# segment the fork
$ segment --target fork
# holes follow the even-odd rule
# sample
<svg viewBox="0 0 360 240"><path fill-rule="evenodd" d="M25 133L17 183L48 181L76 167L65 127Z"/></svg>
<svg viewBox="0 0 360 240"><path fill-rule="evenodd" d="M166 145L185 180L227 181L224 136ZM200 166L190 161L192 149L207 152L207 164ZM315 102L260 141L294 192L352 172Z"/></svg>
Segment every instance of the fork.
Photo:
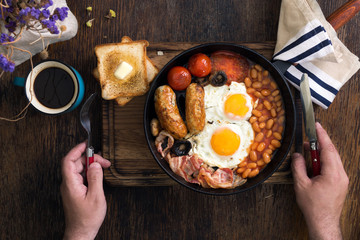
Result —
<svg viewBox="0 0 360 240"><path fill-rule="evenodd" d="M98 93L93 93L86 101L82 107L80 113L80 121L82 125L85 129L87 131L88 137L86 152L85 174L85 180L87 175L87 171L89 167L94 161L94 149L91 143L91 127L89 115L89 110L91 105L97 94Z"/></svg>

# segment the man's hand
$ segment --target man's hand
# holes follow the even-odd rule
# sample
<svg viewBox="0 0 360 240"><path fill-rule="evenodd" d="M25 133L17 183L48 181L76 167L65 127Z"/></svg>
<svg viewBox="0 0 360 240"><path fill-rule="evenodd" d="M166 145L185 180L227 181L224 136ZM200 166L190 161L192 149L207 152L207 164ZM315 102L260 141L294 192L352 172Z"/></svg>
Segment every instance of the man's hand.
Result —
<svg viewBox="0 0 360 240"><path fill-rule="evenodd" d="M61 186L61 192L65 215L66 227L64 237L64 239L94 239L105 217L106 211L106 202L103 189L103 176L102 167L106 168L110 166L111 163L107 160L96 154L94 156L94 163L91 164L88 170L87 175L88 187L84 185L84 180L82 175L81 175L84 170L85 156L82 156L86 148L86 143L81 143L72 149L62 161L62 172L63 180Z"/></svg>
<svg viewBox="0 0 360 240"><path fill-rule="evenodd" d="M310 179L307 175L305 161L302 155L298 153L294 153L292 157L292 169L294 180L294 186L297 202L304 215L309 231L309 235L311 239L342 239L340 224L340 219L341 213L347 192L349 180L345 172L339 155L326 132L319 123L316 123L316 128L320 149L321 173L317 176Z"/></svg>

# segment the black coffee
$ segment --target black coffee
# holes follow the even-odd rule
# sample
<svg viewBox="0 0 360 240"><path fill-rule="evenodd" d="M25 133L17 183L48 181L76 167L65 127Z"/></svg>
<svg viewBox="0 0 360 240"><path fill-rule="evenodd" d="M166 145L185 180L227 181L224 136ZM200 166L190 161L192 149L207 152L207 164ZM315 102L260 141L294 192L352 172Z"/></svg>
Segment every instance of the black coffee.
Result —
<svg viewBox="0 0 360 240"><path fill-rule="evenodd" d="M34 84L34 89L35 95L39 102L45 106L49 108L59 108L63 107L69 103L73 97L75 89L74 82L72 78L65 70L58 68L54 67L50 67L43 70L39 73L35 79Z"/></svg>

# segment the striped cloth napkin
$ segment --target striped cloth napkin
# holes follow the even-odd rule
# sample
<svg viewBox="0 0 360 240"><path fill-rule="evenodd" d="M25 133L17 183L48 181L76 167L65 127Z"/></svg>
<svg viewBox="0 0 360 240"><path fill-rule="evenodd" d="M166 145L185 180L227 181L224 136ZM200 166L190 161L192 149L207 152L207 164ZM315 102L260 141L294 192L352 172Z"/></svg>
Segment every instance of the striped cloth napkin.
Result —
<svg viewBox="0 0 360 240"><path fill-rule="evenodd" d="M286 78L295 88L299 89L300 80L303 73L307 73L309 77L309 81L311 92L313 102L327 109L334 99L341 87L357 72L360 67L359 58L350 52L342 42L338 39L335 31L332 27L326 20L318 4L315 0L283 0L280 13L277 41L273 57L273 61L281 60L291 64L284 74Z"/></svg>

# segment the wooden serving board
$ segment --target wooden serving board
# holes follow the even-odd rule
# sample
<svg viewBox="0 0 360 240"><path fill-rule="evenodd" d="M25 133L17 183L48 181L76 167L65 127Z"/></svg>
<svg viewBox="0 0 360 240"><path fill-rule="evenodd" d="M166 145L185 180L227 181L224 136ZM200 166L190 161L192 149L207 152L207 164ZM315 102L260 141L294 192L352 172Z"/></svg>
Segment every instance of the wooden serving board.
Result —
<svg viewBox="0 0 360 240"><path fill-rule="evenodd" d="M110 168L105 170L104 175L105 181L112 186L168 186L178 184L173 180L162 170L153 157L147 145L144 132L143 123L143 117L144 105L146 96L135 97L135 98L124 107L119 107L115 101L107 101L103 100L102 109L102 142L103 156L111 161L112 164ZM183 51L202 43L151 43L147 49L147 53L149 57L160 70L171 59ZM282 165L265 183L284 184L292 183L289 155ZM237 43L246 46L256 51L270 59L274 50L274 42L269 42L265 43ZM293 145L290 153L295 150ZM160 50L164 55L159 55Z"/></svg>

